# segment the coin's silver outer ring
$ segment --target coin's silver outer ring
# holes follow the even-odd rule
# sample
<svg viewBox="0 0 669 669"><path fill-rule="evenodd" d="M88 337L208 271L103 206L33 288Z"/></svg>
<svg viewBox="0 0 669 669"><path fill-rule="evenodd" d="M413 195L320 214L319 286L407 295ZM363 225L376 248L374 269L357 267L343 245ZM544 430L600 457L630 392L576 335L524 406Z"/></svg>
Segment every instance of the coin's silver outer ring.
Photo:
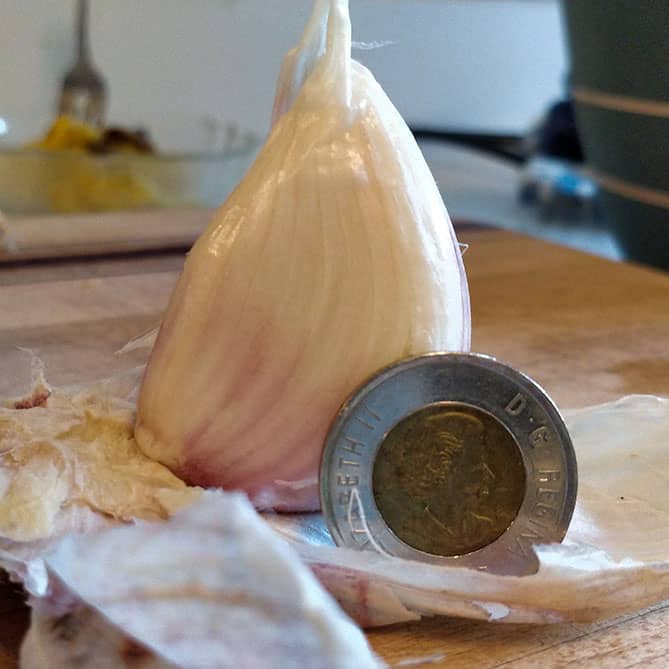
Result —
<svg viewBox="0 0 669 669"><path fill-rule="evenodd" d="M522 575L536 572L539 564L532 546L562 542L572 517L577 494L577 463L571 439L558 409L543 389L529 377L490 356L470 353L430 353L401 361L383 369L358 388L343 405L333 422L326 440L321 463L320 483L321 505L326 522L336 544L359 550L374 550L401 558L430 563L479 569L501 574ZM468 404L487 412L501 422L512 435L521 453L526 474L526 490L518 515L506 532L489 545L466 555L445 557L426 553L404 543L392 532L377 508L372 489L373 466L378 449L391 429L404 418L426 406L446 402Z"/></svg>

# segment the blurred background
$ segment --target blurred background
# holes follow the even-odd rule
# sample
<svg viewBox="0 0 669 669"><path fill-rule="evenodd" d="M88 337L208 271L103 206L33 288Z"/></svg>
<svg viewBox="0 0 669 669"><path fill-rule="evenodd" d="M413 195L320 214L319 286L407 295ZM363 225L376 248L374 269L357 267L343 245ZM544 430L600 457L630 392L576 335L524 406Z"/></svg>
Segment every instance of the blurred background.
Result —
<svg viewBox="0 0 669 669"><path fill-rule="evenodd" d="M669 211L661 175L644 185L641 174L615 173L622 164L644 162L644 144L655 145L657 170L664 171L662 143L647 133L643 110L651 109L651 123L669 117L666 85L629 90L605 71L620 71L612 53L635 58L637 78L656 76L648 68L669 65L665 44L669 23L668 4L646 0L571 0L563 4L558 0L352 0L355 56L370 68L417 135L453 218L520 230L612 258L628 258L665 267L669 246L658 249L656 233ZM0 207L9 221L46 216L169 208L178 210L217 206L243 174L267 131L276 78L284 53L295 44L312 6L311 0L63 0L1 0L0 7ZM598 147L607 146L631 117L637 124L618 149L612 165ZM584 91L575 116L571 90ZM655 53L653 64L641 62L647 52ZM615 109L631 99L635 110ZM592 110L605 109L605 117L593 118ZM621 29L635 17L635 31ZM657 136L667 136L666 127L657 125ZM642 106L655 99L658 108ZM616 202L606 201L614 190Z"/></svg>

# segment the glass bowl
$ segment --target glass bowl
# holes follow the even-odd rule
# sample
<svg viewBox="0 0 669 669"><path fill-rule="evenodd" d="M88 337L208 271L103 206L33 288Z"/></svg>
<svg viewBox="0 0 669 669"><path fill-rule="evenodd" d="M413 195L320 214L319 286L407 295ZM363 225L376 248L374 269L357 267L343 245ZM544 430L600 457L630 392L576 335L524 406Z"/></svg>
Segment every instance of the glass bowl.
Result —
<svg viewBox="0 0 669 669"><path fill-rule="evenodd" d="M73 150L47 150L29 147L29 143L44 137L52 121L13 119L0 115L0 211L11 217L108 211L128 211L167 208L215 207L221 204L249 167L259 147L259 140L252 134L239 131L236 126L213 118L207 118L198 123L188 122L153 123L147 125L157 152L151 154L125 153L96 154Z"/></svg>

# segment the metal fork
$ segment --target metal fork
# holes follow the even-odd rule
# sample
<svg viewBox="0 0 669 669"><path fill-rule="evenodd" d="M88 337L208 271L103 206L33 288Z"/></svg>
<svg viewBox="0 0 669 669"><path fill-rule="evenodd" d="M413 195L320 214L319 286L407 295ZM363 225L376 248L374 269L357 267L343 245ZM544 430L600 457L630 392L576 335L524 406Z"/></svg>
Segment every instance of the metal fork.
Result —
<svg viewBox="0 0 669 669"><path fill-rule="evenodd" d="M93 67L90 51L88 28L88 0L78 0L76 20L76 32L77 40L76 61L73 68L64 77L59 104L59 113L71 116L79 120L99 127L103 125L106 111L107 91L107 86L104 79Z"/></svg>

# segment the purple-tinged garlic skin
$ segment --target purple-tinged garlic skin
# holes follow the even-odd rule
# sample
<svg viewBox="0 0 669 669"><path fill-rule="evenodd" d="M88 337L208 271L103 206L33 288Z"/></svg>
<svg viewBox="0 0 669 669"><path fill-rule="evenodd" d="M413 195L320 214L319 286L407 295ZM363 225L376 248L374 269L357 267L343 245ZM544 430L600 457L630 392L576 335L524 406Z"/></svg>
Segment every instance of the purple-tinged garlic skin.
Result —
<svg viewBox="0 0 669 669"><path fill-rule="evenodd" d="M269 528L243 495L212 491L204 493L199 501L164 523L138 523L83 537L66 537L45 559L51 577L49 596L33 601L33 627L21 655L30 669L77 667L88 669L120 669L124 667L180 667L184 669L290 668L311 669L379 669L382 665L373 655L360 629L348 618L300 560L295 552ZM43 663L44 651L60 662Z"/></svg>

